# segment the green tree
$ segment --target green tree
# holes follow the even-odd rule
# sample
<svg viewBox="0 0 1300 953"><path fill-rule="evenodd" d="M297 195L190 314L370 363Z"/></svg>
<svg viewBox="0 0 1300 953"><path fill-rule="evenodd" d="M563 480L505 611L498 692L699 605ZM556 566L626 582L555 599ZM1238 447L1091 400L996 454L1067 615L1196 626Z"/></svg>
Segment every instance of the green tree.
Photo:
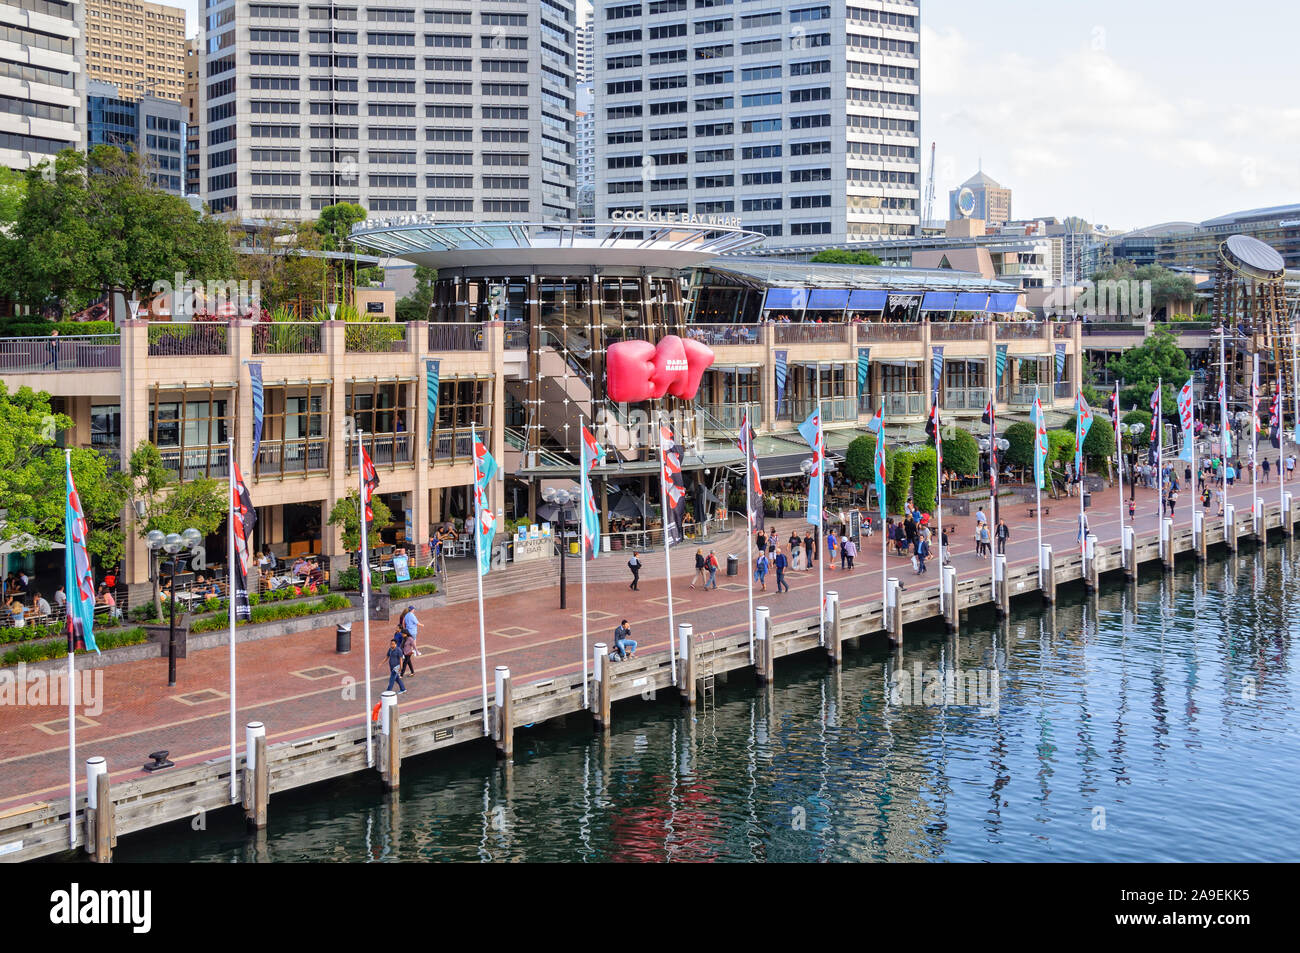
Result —
<svg viewBox="0 0 1300 953"><path fill-rule="evenodd" d="M156 282L173 283L176 272L200 281L235 279L236 271L226 224L194 210L185 200L154 187L139 157L108 146L95 146L87 155L66 149L49 164L28 170L21 210L1 241L5 266L0 271L1 293L37 308L77 310L111 292L149 296Z"/></svg>
<svg viewBox="0 0 1300 953"><path fill-rule="evenodd" d="M1156 329L1141 345L1125 351L1108 362L1109 372L1123 381L1124 386L1120 395L1121 405L1135 405L1148 408L1158 381L1163 380L1162 401L1162 414L1176 413L1176 393L1189 376L1187 357L1176 337L1164 330Z"/></svg>
<svg viewBox="0 0 1300 953"><path fill-rule="evenodd" d="M979 451L978 444L973 436L965 430L954 428L945 435L943 450L945 467L959 475L973 475L979 471Z"/></svg>
<svg viewBox="0 0 1300 953"><path fill-rule="evenodd" d="M1003 453L1003 459L1010 465L1020 467L1028 467L1033 465L1033 455L1035 431L1031 423L1022 421L1010 425L1001 434L1010 444L1009 448Z"/></svg>
<svg viewBox="0 0 1300 953"><path fill-rule="evenodd" d="M1095 466L1102 464L1106 458L1114 456L1115 448L1115 433L1109 417L1101 414L1094 414L1093 422L1084 439L1083 452L1090 465ZM1069 432L1072 435L1077 433L1077 417L1071 420Z"/></svg>
<svg viewBox="0 0 1300 953"><path fill-rule="evenodd" d="M1076 445L1074 430L1048 430L1048 465L1050 471L1062 471L1066 463L1073 460Z"/></svg>
<svg viewBox="0 0 1300 953"><path fill-rule="evenodd" d="M910 489L915 456L911 451L891 451L886 447L887 467L886 494L888 512L897 513L902 512Z"/></svg>
<svg viewBox="0 0 1300 953"><path fill-rule="evenodd" d="M335 251L350 250L349 236L353 225L365 220L367 213L365 208L357 204L345 202L340 202L321 209L314 227L322 237L323 247L328 250Z"/></svg>
<svg viewBox="0 0 1300 953"><path fill-rule="evenodd" d="M1133 276L1137 281L1151 281L1151 300L1153 311L1166 312L1171 304L1190 302L1195 298L1196 288L1194 280L1188 275L1175 272L1161 266L1153 264L1137 268Z"/></svg>
<svg viewBox="0 0 1300 953"><path fill-rule="evenodd" d="M843 470L845 475L852 483L866 485L871 484L874 478L873 473L876 438L875 434L864 434L854 439L846 449Z"/></svg>
<svg viewBox="0 0 1300 953"><path fill-rule="evenodd" d="M61 434L73 426L70 418L51 411L49 395L24 386L11 394L0 381L0 499L4 500L6 512L0 523L0 538L13 539L26 535L40 541L34 548L43 550L45 542L60 542L64 536L64 513L65 453L57 444ZM106 460L94 449L72 448L69 461L87 523L87 551L103 567L113 567L121 558L123 547L121 521L126 495L125 479L110 469Z"/></svg>
<svg viewBox="0 0 1300 953"><path fill-rule="evenodd" d="M354 488L348 495L337 500L330 513L328 524L342 528L342 538L344 546L347 550L358 550L360 546L360 513L358 492ZM367 541L371 551L381 543L379 528L388 525L392 520L392 512L379 496L372 496L371 505L373 519Z"/></svg>
<svg viewBox="0 0 1300 953"><path fill-rule="evenodd" d="M17 221L22 208L26 192L26 178L24 174L7 167L0 167L0 225L8 226Z"/></svg>
<svg viewBox="0 0 1300 953"><path fill-rule="evenodd" d="M810 262L840 264L847 264L871 266L878 266L882 263L880 258L872 252L864 250L827 249L817 253L810 258Z"/></svg>
<svg viewBox="0 0 1300 953"><path fill-rule="evenodd" d="M937 502L936 453L931 445L914 452L912 475L912 496L914 505L926 512L935 512Z"/></svg>
<svg viewBox="0 0 1300 953"><path fill-rule="evenodd" d="M437 269L417 264L414 270L415 286L410 293L396 303L396 320L402 322L427 319L434 294L434 284L437 278Z"/></svg>

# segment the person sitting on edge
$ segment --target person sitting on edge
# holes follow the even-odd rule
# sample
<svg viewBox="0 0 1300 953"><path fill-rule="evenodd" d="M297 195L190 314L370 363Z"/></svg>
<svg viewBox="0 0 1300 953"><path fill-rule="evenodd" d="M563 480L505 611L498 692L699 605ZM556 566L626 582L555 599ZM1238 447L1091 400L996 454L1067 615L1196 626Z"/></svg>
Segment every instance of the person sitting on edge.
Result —
<svg viewBox="0 0 1300 953"><path fill-rule="evenodd" d="M619 661L634 657L638 642L631 639L631 632L629 622L624 618L614 632L614 643Z"/></svg>

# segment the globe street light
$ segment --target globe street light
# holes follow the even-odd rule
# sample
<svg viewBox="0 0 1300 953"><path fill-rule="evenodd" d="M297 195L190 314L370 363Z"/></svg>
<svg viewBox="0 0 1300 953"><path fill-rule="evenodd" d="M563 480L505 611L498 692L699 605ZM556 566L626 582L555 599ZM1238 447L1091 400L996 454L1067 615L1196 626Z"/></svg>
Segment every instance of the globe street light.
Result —
<svg viewBox="0 0 1300 953"><path fill-rule="evenodd" d="M1146 430L1146 425L1138 422L1127 425L1127 430L1130 435L1130 501L1135 499L1136 482L1135 477L1138 454L1137 449L1137 438ZM1125 425L1121 424L1122 430Z"/></svg>
<svg viewBox="0 0 1300 953"><path fill-rule="evenodd" d="M152 554L163 550L172 557L170 563L169 628L168 655L168 686L176 686L175 605L176 599L176 578L179 566L202 545L203 536L197 529L189 528L179 534L175 533L164 534L156 530L151 531L145 536Z"/></svg>
<svg viewBox="0 0 1300 953"><path fill-rule="evenodd" d="M560 524L560 609L567 609L567 595L565 570L567 554L567 539L565 535L565 530L567 515L567 508L578 502L580 495L570 490L551 488L546 488L542 494L544 501L553 504L557 507Z"/></svg>

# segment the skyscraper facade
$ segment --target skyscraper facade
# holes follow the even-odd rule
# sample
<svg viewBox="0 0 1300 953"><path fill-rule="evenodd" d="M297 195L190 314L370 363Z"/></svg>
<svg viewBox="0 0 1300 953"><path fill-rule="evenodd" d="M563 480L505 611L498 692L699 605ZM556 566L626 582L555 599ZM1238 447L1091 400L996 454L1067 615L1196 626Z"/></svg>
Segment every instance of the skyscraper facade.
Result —
<svg viewBox="0 0 1300 953"><path fill-rule="evenodd" d="M725 216L768 236L767 247L830 242L865 242L915 233L920 221L919 2L906 0L854 0L853 4L714 0L618 0L596 4L594 21L595 165L597 219L637 214Z"/></svg>
<svg viewBox="0 0 1300 953"><path fill-rule="evenodd" d="M151 182L160 189L176 195L183 195L186 150L186 110L183 103L151 95L130 99L123 97L116 85L91 79L88 84L88 125L87 148L107 144L140 156Z"/></svg>
<svg viewBox="0 0 1300 953"><path fill-rule="evenodd" d="M85 4L60 0L3 0L0 4L0 142L0 165L21 170L40 163L65 148L84 148L86 131Z"/></svg>
<svg viewBox="0 0 1300 953"><path fill-rule="evenodd" d="M246 218L303 218L339 201L359 203L375 217L426 212L446 221L518 220L570 220L575 206L575 16L573 0L392 0L382 6L213 0L206 9L202 94L202 197L215 212Z"/></svg>
<svg viewBox="0 0 1300 953"><path fill-rule="evenodd" d="M134 0L86 0L86 69L89 78L117 85L121 99L133 100L145 95L179 101L184 96L185 62L185 11L180 7Z"/></svg>

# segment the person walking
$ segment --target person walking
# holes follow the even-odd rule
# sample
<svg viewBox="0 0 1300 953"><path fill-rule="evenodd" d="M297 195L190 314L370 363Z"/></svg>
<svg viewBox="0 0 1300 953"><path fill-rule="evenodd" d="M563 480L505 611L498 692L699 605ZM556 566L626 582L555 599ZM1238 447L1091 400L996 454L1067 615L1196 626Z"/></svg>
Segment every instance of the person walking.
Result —
<svg viewBox="0 0 1300 953"><path fill-rule="evenodd" d="M418 629L420 624L415 614L413 605L409 605L401 619L401 639L400 644L403 653L402 672L404 673L409 669L410 674L415 674L412 659L417 653L417 645Z"/></svg>
<svg viewBox="0 0 1300 953"><path fill-rule="evenodd" d="M633 591L639 591L639 574L642 565L639 559L639 553L634 551L627 564L632 574L632 580L628 588Z"/></svg>
<svg viewBox="0 0 1300 953"><path fill-rule="evenodd" d="M803 539L805 554L804 564L806 570L811 570L816 560L816 550L814 538L810 530L807 530Z"/></svg>
<svg viewBox="0 0 1300 953"><path fill-rule="evenodd" d="M59 330L53 329L47 344L48 357L42 368L52 365L54 370L58 371L59 349Z"/></svg>
<svg viewBox="0 0 1300 953"><path fill-rule="evenodd" d="M917 575L922 575L926 573L926 561L930 553L930 544L928 539L923 538L918 541L916 553L917 567Z"/></svg>
<svg viewBox="0 0 1300 953"><path fill-rule="evenodd" d="M390 670L390 677L386 691L392 691L395 683L399 688L398 694L406 693L406 688L401 678L400 671L403 659L403 653L398 644L397 638L395 635L390 641L390 646L387 652L387 660Z"/></svg>
<svg viewBox="0 0 1300 953"><path fill-rule="evenodd" d="M695 575L690 586L691 589L696 589L696 583L705 584L705 559L701 549L697 549L695 555Z"/></svg>
<svg viewBox="0 0 1300 953"><path fill-rule="evenodd" d="M987 522L987 519L981 505L977 509L976 518L977 528Z"/></svg>
<svg viewBox="0 0 1300 953"><path fill-rule="evenodd" d="M712 548L705 560L705 566L708 576L704 587L706 591L711 588L716 590L718 587L716 579L716 575L719 567L718 561Z"/></svg>
<svg viewBox="0 0 1300 953"><path fill-rule="evenodd" d="M1010 535L1008 527L1003 519L999 519L995 529L995 534L997 546L997 553L1004 556L1006 552L1006 545Z"/></svg>
<svg viewBox="0 0 1300 953"><path fill-rule="evenodd" d="M1296 464L1296 458L1293 452L1287 457L1286 462L1287 478L1289 482L1293 477Z"/></svg>
<svg viewBox="0 0 1300 953"><path fill-rule="evenodd" d="M765 532L760 529L756 531L756 550L760 553L765 552L767 544L767 538Z"/></svg>
<svg viewBox="0 0 1300 953"><path fill-rule="evenodd" d="M978 530L979 538L979 545L981 558L988 559L990 555L990 532L986 523L980 525Z"/></svg>
<svg viewBox="0 0 1300 953"><path fill-rule="evenodd" d="M851 537L845 537L842 544L842 547L847 564L846 569L851 571L854 567L854 560L857 554L857 545Z"/></svg>
<svg viewBox="0 0 1300 953"><path fill-rule="evenodd" d="M1271 467L1269 459L1266 457L1262 460L1261 467L1262 476L1260 482L1267 485Z"/></svg>
<svg viewBox="0 0 1300 953"><path fill-rule="evenodd" d="M777 593L788 592L790 588L788 583L785 578L785 573L788 563L785 553L779 547L774 559L774 564L776 573Z"/></svg>
<svg viewBox="0 0 1300 953"><path fill-rule="evenodd" d="M941 538L941 565L951 565L950 548L950 528L944 527Z"/></svg>
<svg viewBox="0 0 1300 953"><path fill-rule="evenodd" d="M1170 518L1173 518L1175 514L1175 508L1178 497L1178 491L1176 487L1170 489L1168 496L1168 509Z"/></svg>
<svg viewBox="0 0 1300 953"><path fill-rule="evenodd" d="M768 558L766 552L764 551L759 553L755 564L754 577L757 582L759 582L761 590L765 591L765 579L768 569Z"/></svg>
<svg viewBox="0 0 1300 953"><path fill-rule="evenodd" d="M826 534L827 552L827 568L834 570L834 560L836 555L838 543L837 537L833 529Z"/></svg>

